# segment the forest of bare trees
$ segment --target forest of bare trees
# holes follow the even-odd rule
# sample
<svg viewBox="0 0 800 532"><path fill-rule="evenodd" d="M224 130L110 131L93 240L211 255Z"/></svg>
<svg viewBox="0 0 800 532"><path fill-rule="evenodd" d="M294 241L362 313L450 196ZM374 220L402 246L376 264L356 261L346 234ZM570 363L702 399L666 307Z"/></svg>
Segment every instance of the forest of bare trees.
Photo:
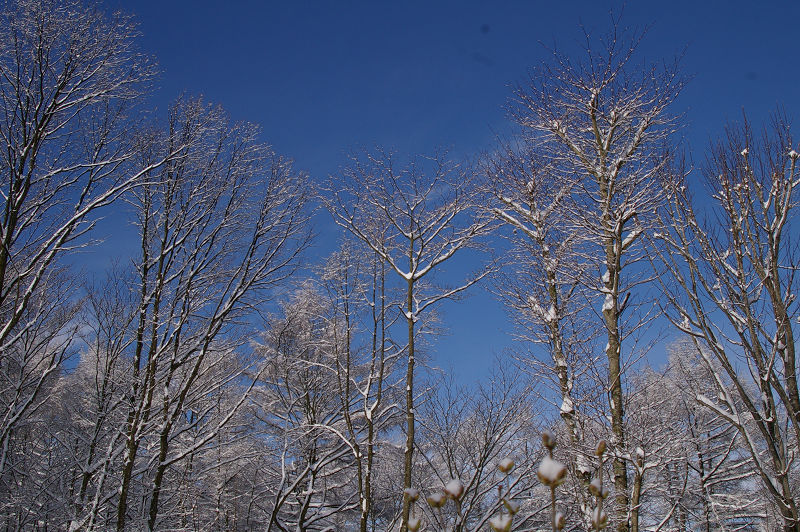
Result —
<svg viewBox="0 0 800 532"><path fill-rule="evenodd" d="M383 147L355 151L331 176L308 176L262 141L257 125L233 122L222 108L194 96L179 96L165 113L150 112L149 93L158 70L140 49L133 19L76 1L14 0L0 14L0 134L4 208L0 216L0 524L6 530L434 531L612 530L623 531L800 530L800 392L796 367L800 242L797 212L800 160L785 113L728 124L695 165L686 162L678 103L686 81L678 63L646 63L636 54L642 35L613 26L602 38L592 36L583 56L552 55L511 92L505 106L512 133L465 161L441 151L404 155ZM504 303L517 343L478 384L466 384L436 369L436 337L449 324L436 310L483 287ZM88 274L74 263L77 253L97 247L96 228L111 211L134 235L119 247L122 258ZM339 230L334 252L323 258L313 254L314 224L322 215ZM666 364L649 364L648 354L668 340Z"/></svg>

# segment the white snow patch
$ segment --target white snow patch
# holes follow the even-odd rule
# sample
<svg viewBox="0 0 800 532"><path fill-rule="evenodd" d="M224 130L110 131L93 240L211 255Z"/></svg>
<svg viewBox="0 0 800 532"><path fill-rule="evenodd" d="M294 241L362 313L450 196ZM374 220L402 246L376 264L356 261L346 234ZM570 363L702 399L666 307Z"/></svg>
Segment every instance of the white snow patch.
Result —
<svg viewBox="0 0 800 532"><path fill-rule="evenodd" d="M571 414L574 410L573 406L573 402L569 396L564 396L560 409L561 414Z"/></svg>
<svg viewBox="0 0 800 532"><path fill-rule="evenodd" d="M593 469L591 464L588 459L584 454L579 454L577 458L577 467L578 471L582 474L591 473Z"/></svg>
<svg viewBox="0 0 800 532"><path fill-rule="evenodd" d="M637 228L629 233L624 239L622 244L623 248L628 247L642 232L641 228Z"/></svg>

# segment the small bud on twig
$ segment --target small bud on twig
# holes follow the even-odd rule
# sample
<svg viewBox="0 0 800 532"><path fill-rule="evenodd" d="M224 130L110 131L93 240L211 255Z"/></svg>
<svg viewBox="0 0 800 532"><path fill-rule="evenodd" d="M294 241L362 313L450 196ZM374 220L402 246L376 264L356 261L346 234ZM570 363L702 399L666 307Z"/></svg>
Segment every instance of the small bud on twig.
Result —
<svg viewBox="0 0 800 532"><path fill-rule="evenodd" d="M600 530L606 527L608 523L608 516L603 510L599 508L595 508L592 512L591 517L591 521L592 525L596 530Z"/></svg>
<svg viewBox="0 0 800 532"><path fill-rule="evenodd" d="M489 520L489 524L493 531L498 532L507 532L511 529L512 519L511 515L500 515L493 518Z"/></svg>
<svg viewBox="0 0 800 532"><path fill-rule="evenodd" d="M520 504L514 501L508 500L504 498L505 499L502 499L503 504L508 511L511 515L515 515L519 510L520 506Z"/></svg>
<svg viewBox="0 0 800 532"><path fill-rule="evenodd" d="M459 499L463 494L465 490L463 483L458 479L451 479L446 485L444 489L447 496L453 499Z"/></svg>
<svg viewBox="0 0 800 532"><path fill-rule="evenodd" d="M412 488L408 488L403 491L410 502L415 502L419 499L420 495L420 493L418 489Z"/></svg>
<svg viewBox="0 0 800 532"><path fill-rule="evenodd" d="M589 485L589 490L591 494L596 497L600 497L602 494L602 481L596 477L592 479Z"/></svg>
<svg viewBox="0 0 800 532"><path fill-rule="evenodd" d="M544 484L551 487L560 485L565 480L567 473L567 469L564 465L548 456L546 456L542 461L537 472L537 475L540 481Z"/></svg>
<svg viewBox="0 0 800 532"><path fill-rule="evenodd" d="M549 430L545 430L542 434L542 440L543 444L547 449L551 450L555 447L556 443L555 437L553 433Z"/></svg>
<svg viewBox="0 0 800 532"><path fill-rule="evenodd" d="M600 440L598 443L595 453L596 456L601 457L602 457L606 450L607 446L607 444L605 440Z"/></svg>
<svg viewBox="0 0 800 532"><path fill-rule="evenodd" d="M555 523L557 530L561 530L565 527L566 523L566 518L564 514L560 512L559 511L556 515Z"/></svg>
<svg viewBox="0 0 800 532"><path fill-rule="evenodd" d="M515 463L513 459L507 457L500 461L498 465L498 469L503 473L508 474L514 467Z"/></svg>
<svg viewBox="0 0 800 532"><path fill-rule="evenodd" d="M444 492L435 492L428 496L426 500L431 507L436 508L442 508L447 501L447 498Z"/></svg>

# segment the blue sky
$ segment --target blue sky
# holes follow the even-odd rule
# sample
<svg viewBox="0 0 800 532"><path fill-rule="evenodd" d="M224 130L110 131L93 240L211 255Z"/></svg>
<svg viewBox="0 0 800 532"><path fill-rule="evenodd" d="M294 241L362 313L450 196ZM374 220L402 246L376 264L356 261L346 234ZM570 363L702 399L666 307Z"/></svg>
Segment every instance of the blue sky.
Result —
<svg viewBox="0 0 800 532"><path fill-rule="evenodd" d="M321 183L338 168L351 148L380 144L403 153L429 152L440 146L449 147L454 157L469 156L490 148L494 135L507 127L502 106L511 94L510 87L547 56L547 46L578 55L583 45L580 23L592 34L609 28L611 10L620 13L620 2L467 1L235 2L169 0L125 2L110 0L105 4L134 14L140 25L142 48L158 60L162 72L153 101L162 110L183 91L223 105L235 119L260 123L266 141ZM701 161L709 140L721 133L726 120L739 120L743 109L758 123L780 104L797 121L800 80L797 22L800 18L800 2L688 1L628 2L620 25L635 28L651 27L640 48L640 60L658 61L684 54L680 68L692 79L672 110L684 115L683 135L695 161ZM477 379L492 362L492 355L509 345L507 320L501 308L485 293L477 292L470 300L445 307L444 322L451 334L438 343L437 362L446 369L452 365L463 380ZM323 225L317 229L325 238L333 230Z"/></svg>

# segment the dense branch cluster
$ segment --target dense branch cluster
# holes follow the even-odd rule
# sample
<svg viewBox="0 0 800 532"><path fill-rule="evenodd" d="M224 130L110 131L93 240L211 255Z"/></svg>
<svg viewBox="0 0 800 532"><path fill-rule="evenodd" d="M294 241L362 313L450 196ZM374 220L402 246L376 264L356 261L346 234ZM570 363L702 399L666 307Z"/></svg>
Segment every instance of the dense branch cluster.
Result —
<svg viewBox="0 0 800 532"><path fill-rule="evenodd" d="M155 68L137 49L133 21L77 2L19 0L7 3L0 15L0 169L3 175L0 220L0 522L6 530L401 530L503 531L542 530L800 530L800 400L796 358L800 230L796 215L800 157L781 113L759 134L750 122L730 126L698 170L683 167L674 135L681 123L671 111L684 83L677 65L637 64L638 35L624 35L616 25L605 39L589 39L582 59L555 54L516 89L506 108L515 133L470 163L453 161L445 152L407 157L379 148L354 153L321 187L262 142L257 126L231 122L223 110L196 98L180 97L162 118L143 113ZM506 304L519 346L479 383L468 386L435 369L441 304L460 300L482 283ZM81 275L75 251L96 249L97 225L112 210L126 237L102 246L121 259ZM324 206L339 231L335 252L309 266L314 203ZM648 367L648 351L668 337L670 357L662 368Z"/></svg>

